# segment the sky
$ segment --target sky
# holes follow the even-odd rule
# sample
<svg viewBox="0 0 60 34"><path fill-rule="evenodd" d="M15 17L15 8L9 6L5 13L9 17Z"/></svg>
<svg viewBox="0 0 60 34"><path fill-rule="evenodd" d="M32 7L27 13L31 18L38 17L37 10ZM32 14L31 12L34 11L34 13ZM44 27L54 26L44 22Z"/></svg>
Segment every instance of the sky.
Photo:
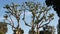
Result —
<svg viewBox="0 0 60 34"><path fill-rule="evenodd" d="M17 4L21 4L23 2L28 1L32 1L30 0L0 0L0 21L3 21L4 17L3 19L3 15L6 13L4 12L5 10L3 7L7 4L11 4L11 2L13 2ZM50 22L52 23L48 24L51 25L55 27L56 31L55 33L57 34L57 30L56 27L57 29L58 19L59 19L56 13L53 9L53 7L50 11L50 13L54 13L55 15L54 16L54 20ZM22 20L21 21L20 27L24 30L24 34L28 34L28 32L30 29L30 27L26 26ZM13 31L11 30L11 26L8 25L7 28L8 26L8 30L6 34L13 34ZM30 22L31 18L30 19L31 15L30 17L31 13L27 12L26 14L29 14L25 16L27 16L26 19L27 17L27 22ZM38 2L44 3L45 0L36 0L34 1L40 1ZM14 21L16 22L15 18ZM22 18L22 17L21 16L21 18ZM16 24L16 23L15 22L15 24Z"/></svg>

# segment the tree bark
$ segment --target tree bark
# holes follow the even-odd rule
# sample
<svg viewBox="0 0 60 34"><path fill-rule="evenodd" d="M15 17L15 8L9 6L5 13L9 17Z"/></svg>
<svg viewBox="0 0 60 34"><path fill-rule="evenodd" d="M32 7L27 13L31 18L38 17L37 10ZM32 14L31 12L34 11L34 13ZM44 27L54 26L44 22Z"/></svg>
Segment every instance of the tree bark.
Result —
<svg viewBox="0 0 60 34"><path fill-rule="evenodd" d="M39 34L39 30L38 25L37 23L37 34Z"/></svg>
<svg viewBox="0 0 60 34"><path fill-rule="evenodd" d="M32 34L34 34L34 27L32 27Z"/></svg>

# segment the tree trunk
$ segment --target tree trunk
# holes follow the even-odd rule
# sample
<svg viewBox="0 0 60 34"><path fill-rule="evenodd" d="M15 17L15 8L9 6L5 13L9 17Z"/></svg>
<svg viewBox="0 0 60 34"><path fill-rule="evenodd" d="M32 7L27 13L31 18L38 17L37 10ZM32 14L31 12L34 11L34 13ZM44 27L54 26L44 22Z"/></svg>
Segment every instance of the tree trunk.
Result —
<svg viewBox="0 0 60 34"><path fill-rule="evenodd" d="M32 34L34 34L34 27L32 27Z"/></svg>
<svg viewBox="0 0 60 34"><path fill-rule="evenodd" d="M19 26L20 26L19 22L20 18L19 17L17 18L18 24L17 28L18 30L18 34L21 33L21 30L19 30ZM19 31L20 31L20 32L19 33Z"/></svg>
<svg viewBox="0 0 60 34"><path fill-rule="evenodd" d="M38 23L37 25L37 34L39 34Z"/></svg>
<svg viewBox="0 0 60 34"><path fill-rule="evenodd" d="M33 15L32 26L32 34L34 34L34 17Z"/></svg>

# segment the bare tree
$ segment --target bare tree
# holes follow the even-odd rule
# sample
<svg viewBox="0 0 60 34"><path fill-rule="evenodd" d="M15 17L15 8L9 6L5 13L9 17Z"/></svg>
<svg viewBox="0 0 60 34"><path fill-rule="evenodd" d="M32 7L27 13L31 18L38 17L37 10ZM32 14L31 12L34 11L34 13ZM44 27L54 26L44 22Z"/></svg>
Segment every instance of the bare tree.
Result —
<svg viewBox="0 0 60 34"><path fill-rule="evenodd" d="M30 25L26 22L25 18L26 14L25 16L25 11L24 11L24 15L23 20L25 24L26 25L30 27L31 27L32 30L32 34L34 34L34 30L36 27L37 33L38 34L39 34L39 29L45 25L49 24L52 19L53 21L54 17L53 18L54 14L52 12L50 15L49 10L52 8L50 7L42 6L39 2L35 3L37 2L34 2L30 1L32 2L28 1L30 2L25 2L25 7L26 9L25 10L29 10L27 11L31 12L32 16L31 14L32 20L31 21L31 25ZM47 23L46 24L46 22L47 22Z"/></svg>
<svg viewBox="0 0 60 34"><path fill-rule="evenodd" d="M12 30L16 29L18 32L18 34L19 34L20 24L20 18L22 11L22 9L21 9L20 5L12 3L13 4L8 5L10 4L5 5L5 7L4 8L8 11L5 11L6 13L4 16L6 22L6 20L10 23L6 23L9 24L11 27L12 25ZM17 22L18 25L14 26L14 23L13 18L15 18ZM20 7L20 9L18 8ZM12 16L13 16L13 17L12 18Z"/></svg>

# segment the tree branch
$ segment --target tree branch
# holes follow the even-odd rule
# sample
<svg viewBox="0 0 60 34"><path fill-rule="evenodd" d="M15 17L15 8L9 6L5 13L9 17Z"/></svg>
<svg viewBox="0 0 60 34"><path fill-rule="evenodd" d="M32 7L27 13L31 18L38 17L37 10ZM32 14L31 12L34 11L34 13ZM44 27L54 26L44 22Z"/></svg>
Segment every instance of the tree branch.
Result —
<svg viewBox="0 0 60 34"><path fill-rule="evenodd" d="M14 26L14 23L11 17L10 16L12 26L12 30Z"/></svg>
<svg viewBox="0 0 60 34"><path fill-rule="evenodd" d="M45 25L49 24L51 20L49 20L49 22L45 24L44 23L41 27L40 25L39 28L43 27Z"/></svg>
<svg viewBox="0 0 60 34"><path fill-rule="evenodd" d="M25 9L24 12L24 17L21 19L24 21L25 25L31 27L28 23L27 25L27 22L25 20Z"/></svg>
<svg viewBox="0 0 60 34"><path fill-rule="evenodd" d="M28 25L24 19L24 21L25 25L31 27L29 24Z"/></svg>
<svg viewBox="0 0 60 34"><path fill-rule="evenodd" d="M5 23L11 26L16 29L16 27L15 27L9 23Z"/></svg>

